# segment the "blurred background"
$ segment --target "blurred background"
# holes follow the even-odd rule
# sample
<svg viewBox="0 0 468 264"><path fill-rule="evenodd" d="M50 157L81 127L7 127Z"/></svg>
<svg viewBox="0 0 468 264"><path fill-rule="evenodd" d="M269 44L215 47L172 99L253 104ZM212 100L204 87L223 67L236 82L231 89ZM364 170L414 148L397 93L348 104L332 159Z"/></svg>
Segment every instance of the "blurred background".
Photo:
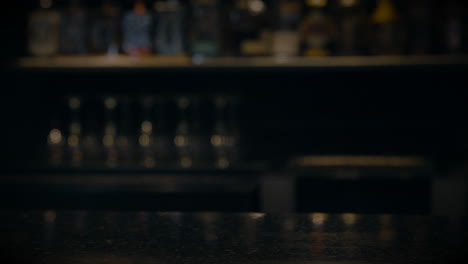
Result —
<svg viewBox="0 0 468 264"><path fill-rule="evenodd" d="M466 100L468 36L467 5L465 1L419 0L230 0L226 1L204 0L181 1L125 0L80 1L76 0L30 0L2 2L3 37L0 45L2 62L0 207L6 209L74 209L178 211L376 213L413 214L463 214L467 212L466 182L468 141Z"/></svg>

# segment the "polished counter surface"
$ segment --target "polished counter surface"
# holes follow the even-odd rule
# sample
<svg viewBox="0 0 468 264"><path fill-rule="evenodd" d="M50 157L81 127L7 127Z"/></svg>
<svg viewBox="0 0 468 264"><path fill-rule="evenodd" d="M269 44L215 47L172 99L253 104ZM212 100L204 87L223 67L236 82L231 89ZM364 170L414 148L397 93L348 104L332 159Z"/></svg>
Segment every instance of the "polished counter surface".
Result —
<svg viewBox="0 0 468 264"><path fill-rule="evenodd" d="M242 214L194 213L110 212L88 211L45 211L25 212L0 212L0 263L173 263L377 263L468 263L468 229L465 217L396 216L392 215L362 215L352 214L332 215L320 213L297 215L273 215L257 213Z"/></svg>

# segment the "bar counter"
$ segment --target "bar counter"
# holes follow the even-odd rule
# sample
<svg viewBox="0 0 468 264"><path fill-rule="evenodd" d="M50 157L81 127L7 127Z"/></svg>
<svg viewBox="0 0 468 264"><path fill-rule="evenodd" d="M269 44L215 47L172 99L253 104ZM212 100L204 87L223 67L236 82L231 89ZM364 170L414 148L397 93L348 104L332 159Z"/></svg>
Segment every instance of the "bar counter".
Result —
<svg viewBox="0 0 468 264"><path fill-rule="evenodd" d="M193 213L113 212L87 211L44 211L26 212L0 212L0 263L404 263L468 263L466 217L397 216L393 215L362 215L352 214L332 215L320 213L297 215L273 215L257 213L241 214Z"/></svg>

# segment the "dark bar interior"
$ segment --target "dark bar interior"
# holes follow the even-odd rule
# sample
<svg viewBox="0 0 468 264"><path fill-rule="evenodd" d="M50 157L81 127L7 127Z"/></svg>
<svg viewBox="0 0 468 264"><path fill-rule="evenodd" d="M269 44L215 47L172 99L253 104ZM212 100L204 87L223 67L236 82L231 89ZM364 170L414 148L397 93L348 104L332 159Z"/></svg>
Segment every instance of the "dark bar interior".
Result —
<svg viewBox="0 0 468 264"><path fill-rule="evenodd" d="M81 0L4 1L0 10L3 37L0 43L1 112L0 149L0 263L418 263L467 263L468 161L467 97L468 49L468 3L456 0Z"/></svg>

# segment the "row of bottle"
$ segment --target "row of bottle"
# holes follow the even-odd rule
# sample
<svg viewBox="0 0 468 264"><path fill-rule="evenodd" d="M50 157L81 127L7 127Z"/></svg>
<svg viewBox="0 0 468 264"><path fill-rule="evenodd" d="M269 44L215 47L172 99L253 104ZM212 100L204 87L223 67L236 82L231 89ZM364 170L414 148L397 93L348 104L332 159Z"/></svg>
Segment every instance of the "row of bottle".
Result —
<svg viewBox="0 0 468 264"><path fill-rule="evenodd" d="M154 1L134 0L131 10L123 12L119 1L104 0L99 8L86 8L80 4L80 0L70 0L60 12L53 8L53 0L40 0L40 10L32 13L29 23L29 52L37 56L50 56L58 54L113 54L124 53L138 56L150 54L169 55L191 54L193 56L257 56L270 55L287 56L360 55L370 54L383 55L407 53L411 54L446 53L463 53L466 32L463 7L460 1L455 0L443 1L439 11L433 1L413 0L407 2L403 11L397 8L394 0L269 0L239 0L229 1L207 0L162 0ZM376 5L371 11L367 12L370 1Z"/></svg>
<svg viewBox="0 0 468 264"><path fill-rule="evenodd" d="M237 98L229 96L214 96L207 99L203 99L185 96L180 96L174 99L146 96L139 98L120 97L110 96L98 99L76 97L72 96L68 100L64 116L54 118L48 134L47 144L49 149L49 161L52 166L104 166L114 167L118 166L145 167L151 168L180 167L184 168L197 167L209 167L226 168L230 167L238 161L239 147L239 128L237 124Z"/></svg>

